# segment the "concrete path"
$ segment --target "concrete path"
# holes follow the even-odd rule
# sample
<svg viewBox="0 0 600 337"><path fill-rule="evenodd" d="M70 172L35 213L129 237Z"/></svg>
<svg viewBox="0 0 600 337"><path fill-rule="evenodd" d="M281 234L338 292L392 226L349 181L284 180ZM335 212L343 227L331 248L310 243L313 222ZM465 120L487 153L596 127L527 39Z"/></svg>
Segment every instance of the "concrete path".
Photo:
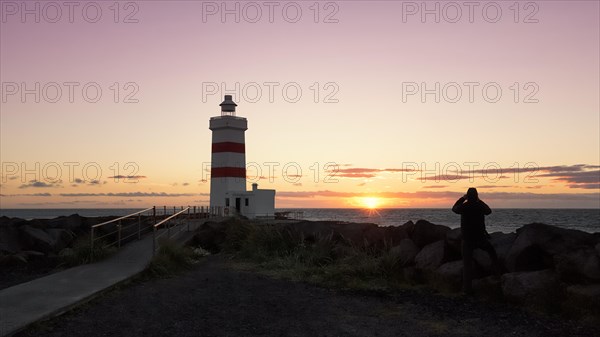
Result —
<svg viewBox="0 0 600 337"><path fill-rule="evenodd" d="M132 242L123 247L114 255L104 260L91 264L78 266L24 283L6 289L0 290L0 336L10 335L37 321L61 314L75 306L92 298L101 292L113 286L134 276L143 271L152 259L153 236L150 234L137 241ZM174 238L179 242L183 242L192 237L194 232L207 219L191 220L189 233L185 228Z"/></svg>

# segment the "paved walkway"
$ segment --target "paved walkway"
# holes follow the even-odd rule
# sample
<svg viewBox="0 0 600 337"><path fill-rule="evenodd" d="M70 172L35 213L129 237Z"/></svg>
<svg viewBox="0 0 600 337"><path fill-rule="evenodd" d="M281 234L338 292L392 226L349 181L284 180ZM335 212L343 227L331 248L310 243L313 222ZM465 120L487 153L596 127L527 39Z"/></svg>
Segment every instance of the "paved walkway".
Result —
<svg viewBox="0 0 600 337"><path fill-rule="evenodd" d="M58 315L87 300L107 289L134 276L143 271L152 259L153 235L147 235L138 241L132 242L123 247L114 255L104 260L91 264L78 266L24 283L6 289L0 290L0 336L10 335L37 321ZM185 229L176 237L177 241L182 242L192 237L194 231L207 219L191 220L189 233Z"/></svg>

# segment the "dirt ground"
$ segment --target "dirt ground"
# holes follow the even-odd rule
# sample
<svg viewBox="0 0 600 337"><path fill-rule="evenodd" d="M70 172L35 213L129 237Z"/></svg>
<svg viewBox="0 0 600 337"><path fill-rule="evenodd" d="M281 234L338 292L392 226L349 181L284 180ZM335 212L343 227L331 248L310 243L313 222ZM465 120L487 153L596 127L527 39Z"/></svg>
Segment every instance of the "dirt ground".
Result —
<svg viewBox="0 0 600 337"><path fill-rule="evenodd" d="M271 278L258 273L233 268L226 258L220 255L207 257L191 269L175 277L166 279L138 280L110 291L88 303L61 316L35 325L21 332L16 336L145 336L402 336L545 336L600 336L600 328L560 319L531 314L507 305L486 303L470 298L444 296L425 291L403 290L392 295L370 294L326 289L304 283Z"/></svg>

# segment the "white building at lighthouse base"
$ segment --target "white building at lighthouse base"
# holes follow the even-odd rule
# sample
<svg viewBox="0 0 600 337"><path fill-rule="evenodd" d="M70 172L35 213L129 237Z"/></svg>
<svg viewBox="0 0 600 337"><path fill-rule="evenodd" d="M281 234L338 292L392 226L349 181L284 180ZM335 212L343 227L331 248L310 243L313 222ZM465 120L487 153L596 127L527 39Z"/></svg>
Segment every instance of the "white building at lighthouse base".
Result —
<svg viewBox="0 0 600 337"><path fill-rule="evenodd" d="M251 191L231 191L225 192L225 208L224 208L226 215L230 215L237 214L245 216L252 219L257 218L273 218L275 211L275 195L276 191L272 189L258 189L256 183L253 183Z"/></svg>

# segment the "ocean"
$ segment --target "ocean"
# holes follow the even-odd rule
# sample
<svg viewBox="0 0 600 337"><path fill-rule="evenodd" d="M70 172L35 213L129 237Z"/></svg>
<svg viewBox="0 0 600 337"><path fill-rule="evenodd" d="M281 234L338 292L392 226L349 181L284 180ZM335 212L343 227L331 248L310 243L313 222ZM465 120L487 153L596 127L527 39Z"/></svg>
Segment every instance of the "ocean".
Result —
<svg viewBox="0 0 600 337"><path fill-rule="evenodd" d="M498 231L508 233L526 224L538 222L561 227L581 230L592 233L600 231L600 209L494 209L492 214L486 218L487 229L490 233ZM415 222L421 218L435 224L445 225L453 228L460 227L460 216L455 214L449 209L427 209L423 208L403 209L381 209L377 210L357 209L314 209L279 209L275 211L303 211L303 219L310 220L334 220L352 222L365 222L374 223L384 226L394 226L403 224L410 220ZM51 218L76 214L87 217L100 216L121 216L141 210L135 209L116 208L118 209L0 209L0 216L17 217L26 219L41 218Z"/></svg>

